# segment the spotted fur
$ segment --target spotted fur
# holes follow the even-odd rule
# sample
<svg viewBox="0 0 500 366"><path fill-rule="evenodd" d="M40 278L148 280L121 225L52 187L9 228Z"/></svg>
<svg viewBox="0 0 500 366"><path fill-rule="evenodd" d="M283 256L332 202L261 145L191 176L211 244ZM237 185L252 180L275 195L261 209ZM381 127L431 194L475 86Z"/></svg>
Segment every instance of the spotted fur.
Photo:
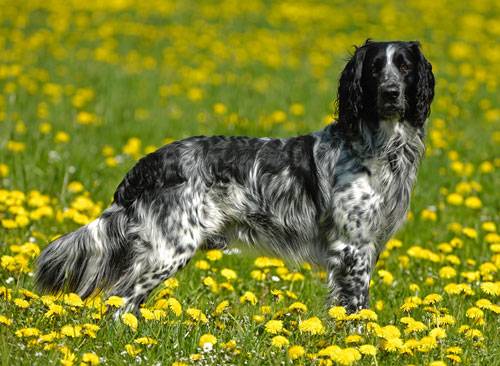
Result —
<svg viewBox="0 0 500 366"><path fill-rule="evenodd" d="M126 298L125 311L137 311L152 289L186 265L199 248L225 248L236 239L296 261L308 261L327 268L329 274L330 302L344 306L350 312L367 307L370 277L377 259L386 242L402 224L407 211L420 160L424 151L424 126L433 96L434 80L430 65L423 56L416 42L368 42L357 50L341 75L339 89L339 121L317 132L293 138L193 137L167 145L141 159L128 173L115 192L113 204L94 222L56 240L43 251L38 262L37 283L44 292L75 291L85 298L97 290Z"/></svg>

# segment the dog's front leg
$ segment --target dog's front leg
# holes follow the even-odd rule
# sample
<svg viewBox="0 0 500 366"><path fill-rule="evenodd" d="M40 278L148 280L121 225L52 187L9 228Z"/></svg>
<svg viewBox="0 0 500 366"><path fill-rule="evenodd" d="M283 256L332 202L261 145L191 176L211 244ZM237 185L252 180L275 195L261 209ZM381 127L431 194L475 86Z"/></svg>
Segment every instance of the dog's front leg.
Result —
<svg viewBox="0 0 500 366"><path fill-rule="evenodd" d="M375 246L368 244L361 246L356 245L337 240L330 247L328 254L327 268L328 272L329 298L330 305L337 305L344 306L349 314L369 306L369 286L371 274L375 263Z"/></svg>

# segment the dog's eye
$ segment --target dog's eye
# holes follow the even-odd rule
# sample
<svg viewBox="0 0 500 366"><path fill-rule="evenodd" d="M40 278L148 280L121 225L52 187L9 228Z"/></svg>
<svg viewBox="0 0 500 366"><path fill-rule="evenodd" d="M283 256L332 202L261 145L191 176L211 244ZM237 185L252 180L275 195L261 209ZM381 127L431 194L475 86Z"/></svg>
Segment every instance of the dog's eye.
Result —
<svg viewBox="0 0 500 366"><path fill-rule="evenodd" d="M401 63L399 67L400 71L404 73L406 73L408 70L409 69L407 64L403 63Z"/></svg>
<svg viewBox="0 0 500 366"><path fill-rule="evenodd" d="M383 65L381 61L379 60L377 60L372 63L372 69L373 73L377 73L381 71Z"/></svg>

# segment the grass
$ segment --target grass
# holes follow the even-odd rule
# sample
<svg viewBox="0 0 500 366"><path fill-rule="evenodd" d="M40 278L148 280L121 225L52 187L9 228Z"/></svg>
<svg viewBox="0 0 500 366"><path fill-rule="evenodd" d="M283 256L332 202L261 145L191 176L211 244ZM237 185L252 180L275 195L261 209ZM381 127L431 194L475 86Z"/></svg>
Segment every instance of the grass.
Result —
<svg viewBox="0 0 500 366"><path fill-rule="evenodd" d="M498 337L500 242L497 232L499 207L498 144L500 140L498 82L500 16L496 2L451 3L443 0L430 1L296 2L188 2L135 1L46 3L2 1L0 16L0 277L0 358L2 365L93 364L185 364L203 365L348 364L373 365L430 364L500 365ZM96 306L80 304L72 297L40 298L33 290L32 273L36 256L52 237L68 232L93 219L109 204L116 185L140 156L170 141L193 135L225 134L263 136L290 136L319 129L333 119L337 78L354 44L361 44L367 38L420 40L438 81L429 127L426 155L413 196L410 218L383 255L374 273L371 291L373 313L345 319L324 308L324 274L320 269L284 264L258 267L257 253L225 254L218 260L207 259L219 253L199 253L190 265L148 299L146 309L157 310L158 320L138 319L138 324L113 321ZM274 346L270 320L281 320L288 345ZM211 333L218 341L211 346L200 347L200 336ZM207 317L207 323L190 317L188 308L200 309ZM168 299L177 299L183 309L178 317L172 310ZM157 342L148 346L134 341L148 336ZM307 306L302 313L289 308L296 301ZM321 326L304 328L312 317L319 318ZM225 278L223 268L235 270L237 278ZM255 305L241 297L248 291L255 295ZM224 300L229 307L219 315L214 310ZM36 328L32 336L24 334L26 328Z"/></svg>

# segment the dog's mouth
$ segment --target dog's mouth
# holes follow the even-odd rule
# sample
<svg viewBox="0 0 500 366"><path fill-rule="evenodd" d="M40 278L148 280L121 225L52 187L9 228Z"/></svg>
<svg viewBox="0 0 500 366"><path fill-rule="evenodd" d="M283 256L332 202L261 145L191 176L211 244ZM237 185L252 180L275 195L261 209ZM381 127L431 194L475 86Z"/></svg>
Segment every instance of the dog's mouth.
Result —
<svg viewBox="0 0 500 366"><path fill-rule="evenodd" d="M392 118L401 116L403 112L403 108L400 104L396 103L384 103L379 106L379 116L383 118Z"/></svg>

